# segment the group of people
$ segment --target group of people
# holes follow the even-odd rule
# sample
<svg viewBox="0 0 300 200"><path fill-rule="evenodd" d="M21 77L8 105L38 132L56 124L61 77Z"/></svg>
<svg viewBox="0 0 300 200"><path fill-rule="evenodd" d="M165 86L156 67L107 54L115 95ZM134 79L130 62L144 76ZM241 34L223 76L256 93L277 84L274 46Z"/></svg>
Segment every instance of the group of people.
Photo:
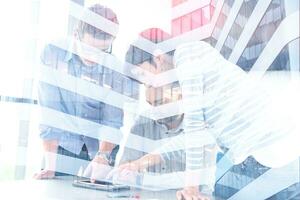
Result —
<svg viewBox="0 0 300 200"><path fill-rule="evenodd" d="M126 180L130 172L144 173L145 172L164 173L184 171L185 177L182 189L177 192L177 199L210 199L199 191L199 185L214 185L214 171L210 172L205 169L215 169L217 150L223 150L234 163L239 163L259 149L282 137L279 128L274 126L267 116L268 98L265 92L247 80L246 73L236 66L225 60L218 52L205 42L192 42L178 46L174 54L160 52L155 55L145 56L143 52L139 55L134 55L137 51L133 45L128 50L125 61L147 71L159 73L169 69L175 69L179 80L179 93L172 101L182 102L183 113L156 120L141 115L136 117L128 130L122 129L128 121L124 110L116 105L83 95L78 85L71 85L72 90L44 81L39 81L39 104L45 109L55 110L55 113L62 113L67 118L58 125L40 124L41 137L45 154L45 167L33 176L37 179L46 179L53 178L61 173L76 174L76 169L65 172L59 169L59 165L69 165L57 159L58 155L67 156L89 161L88 165L84 171L83 176L91 178L91 182L116 176L121 180ZM148 104L155 106L170 102L170 99L162 98L157 102L157 93L155 88L125 75L99 63L103 55L112 56L112 45L116 37L80 20L74 34L74 40L69 49L63 49L52 44L47 45L41 55L41 61L42 65L65 75L75 77L78 83L88 82L117 93L138 100L140 96L144 95ZM167 142L156 149L152 151L137 149L126 143L132 141L132 135L152 141L159 140ZM88 9L118 25L117 15L109 8L96 4ZM82 130L103 130L106 133L82 133L63 128L65 124L76 127L85 126L87 120L94 128L79 129ZM96 137L104 135L114 137L110 130L119 130L122 134L117 143ZM42 111L42 115L46 120L54 117ZM146 94L141 94L140 85L144 85ZM107 129L100 129L101 126L110 127ZM90 55L98 51L102 54ZM90 52L87 47L96 50ZM125 139L126 133L130 139ZM178 136L184 136L177 141ZM58 83L63 80L54 80ZM100 93L105 91L94 90ZM134 56L139 57L138 61Z"/></svg>

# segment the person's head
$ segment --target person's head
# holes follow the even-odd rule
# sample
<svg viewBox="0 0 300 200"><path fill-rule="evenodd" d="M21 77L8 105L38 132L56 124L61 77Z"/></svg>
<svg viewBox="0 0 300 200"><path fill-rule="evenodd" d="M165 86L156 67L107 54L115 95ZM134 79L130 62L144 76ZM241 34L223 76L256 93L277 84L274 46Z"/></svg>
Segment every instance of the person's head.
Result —
<svg viewBox="0 0 300 200"><path fill-rule="evenodd" d="M164 52L158 48L151 54L135 46L131 45L126 55L126 62L133 64L141 68L146 71L150 72L154 74L159 74L166 71L173 69L173 52ZM145 84L146 92L146 100L149 104L154 105L160 105L174 101L179 100L181 97L180 89L178 84L171 84L165 87L155 88L149 85ZM160 40L156 38L161 38L162 35L165 35L165 38L169 38L167 33L166 33L160 29L156 28L152 28L144 31L139 34L143 36L148 35L152 35L148 39L155 43ZM178 85L178 88L175 86Z"/></svg>
<svg viewBox="0 0 300 200"><path fill-rule="evenodd" d="M112 35L88 23L80 20L74 34L77 40L86 45L97 49L102 51L106 53L111 53L113 40L116 38ZM93 12L98 15L116 24L118 24L118 20L116 15L111 9L98 4L96 4L88 8L88 11L85 12L84 15L89 15L89 11ZM79 54L91 54L95 52L91 51L83 45L77 45L78 51L80 51ZM91 65L95 63L87 59L81 57L82 61L86 64Z"/></svg>
<svg viewBox="0 0 300 200"><path fill-rule="evenodd" d="M146 71L150 72L156 75L169 70L174 69L173 62L173 52L164 52L159 49L154 50L152 54L132 45L131 45L128 51L127 51L125 60L129 63L139 67ZM168 103L177 101L181 99L181 90L177 81L176 83L172 83L162 87L156 88L150 85L144 84L146 89L145 93L146 97L146 101L150 104L154 106L162 105ZM165 40L170 38L171 36L166 33L162 30L157 28L152 28L144 31L139 34L154 43L157 43ZM165 124L170 129L176 128L181 123L183 118L183 114L177 115L158 120L157 121L158 123ZM144 74L139 74L140 76L144 76Z"/></svg>

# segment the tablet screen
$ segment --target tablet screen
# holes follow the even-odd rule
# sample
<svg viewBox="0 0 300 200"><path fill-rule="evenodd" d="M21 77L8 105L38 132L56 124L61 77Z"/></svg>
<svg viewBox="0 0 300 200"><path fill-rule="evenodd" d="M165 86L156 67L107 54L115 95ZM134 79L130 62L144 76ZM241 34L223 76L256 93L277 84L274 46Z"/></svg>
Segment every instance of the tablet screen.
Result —
<svg viewBox="0 0 300 200"><path fill-rule="evenodd" d="M126 190L129 190L130 188L129 186L123 185L113 184L109 182L103 181L96 181L95 183L91 183L90 180L76 180L73 182L73 186L86 188L91 189L101 190L106 191Z"/></svg>

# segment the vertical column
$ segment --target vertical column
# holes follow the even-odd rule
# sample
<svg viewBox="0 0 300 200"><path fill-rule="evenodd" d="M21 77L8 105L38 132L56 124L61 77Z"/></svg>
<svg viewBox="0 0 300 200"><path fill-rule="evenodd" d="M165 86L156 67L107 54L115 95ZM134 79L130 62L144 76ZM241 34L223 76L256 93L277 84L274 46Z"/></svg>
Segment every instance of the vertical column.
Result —
<svg viewBox="0 0 300 200"><path fill-rule="evenodd" d="M290 65L291 77L294 78L298 78L299 76L300 71L299 60L299 39L289 43L288 45L288 49L289 55ZM286 16L287 16L298 10L299 10L299 1L285 0L284 2L285 12Z"/></svg>
<svg viewBox="0 0 300 200"><path fill-rule="evenodd" d="M28 140L29 132L29 126L30 122L27 120L20 120L19 125L19 135L17 145L16 165L15 170L15 178L16 180L20 180L25 178L26 167L27 151Z"/></svg>

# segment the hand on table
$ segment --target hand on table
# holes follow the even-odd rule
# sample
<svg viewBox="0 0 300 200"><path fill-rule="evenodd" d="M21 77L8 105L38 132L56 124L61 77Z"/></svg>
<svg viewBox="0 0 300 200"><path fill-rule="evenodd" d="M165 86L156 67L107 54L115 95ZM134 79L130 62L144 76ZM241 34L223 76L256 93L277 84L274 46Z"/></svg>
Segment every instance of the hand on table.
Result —
<svg viewBox="0 0 300 200"><path fill-rule="evenodd" d="M200 193L198 187L187 187L183 189L178 191L177 192L176 194L177 200L210 200L210 198Z"/></svg>
<svg viewBox="0 0 300 200"><path fill-rule="evenodd" d="M106 178L109 179L113 179L114 182L128 183L132 183L132 184L136 183L136 178L140 170L139 163L135 161L134 162L130 162L123 164L122 164L114 169L108 174Z"/></svg>
<svg viewBox="0 0 300 200"><path fill-rule="evenodd" d="M97 180L103 180L107 175L110 171L111 170L107 160L104 159L104 158L97 156L95 156L95 157L89 164L85 170L83 174L84 177L87 177L91 179L89 180L93 183Z"/></svg>
<svg viewBox="0 0 300 200"><path fill-rule="evenodd" d="M41 170L40 172L34 174L33 178L38 180L49 179L53 179L55 176L55 171L49 170L43 169L45 170Z"/></svg>

